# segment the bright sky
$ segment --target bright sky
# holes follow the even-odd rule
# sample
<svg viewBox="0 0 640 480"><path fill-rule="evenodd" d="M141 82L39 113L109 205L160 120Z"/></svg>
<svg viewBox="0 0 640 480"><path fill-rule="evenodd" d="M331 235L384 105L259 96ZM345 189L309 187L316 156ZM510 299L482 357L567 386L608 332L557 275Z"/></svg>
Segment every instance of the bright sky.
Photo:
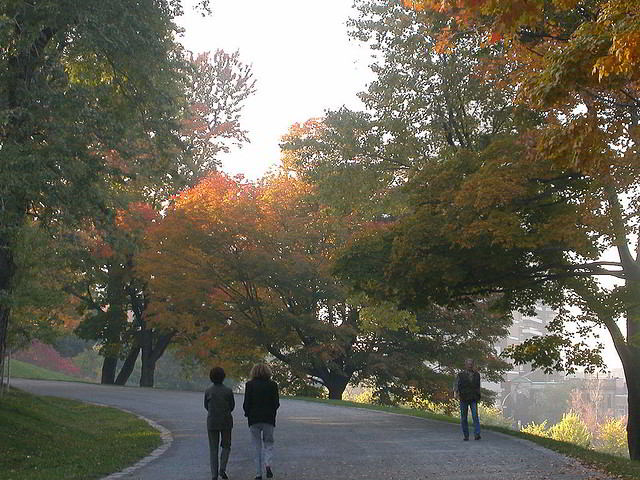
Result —
<svg viewBox="0 0 640 480"><path fill-rule="evenodd" d="M279 161L279 140L292 124L323 115L325 109L336 109L344 105L356 109L362 106L356 95L374 78L368 67L372 55L366 46L348 38L345 23L350 16L355 15L351 0L275 0L271 1L251 0L216 0L212 2L213 16L203 17L186 5L186 14L181 23L186 30L182 42L187 49L197 53L221 48L230 53L239 49L241 61L253 65L257 91L246 103L241 124L248 131L251 143L238 150L233 150L222 158L224 171L231 174L242 174L251 179L257 179ZM603 331L600 338L606 343L605 360L610 368L620 368L620 362L607 333Z"/></svg>
<svg viewBox="0 0 640 480"><path fill-rule="evenodd" d="M212 3L213 15L205 18L188 8L181 24L186 30L182 43L193 52L213 51L220 48L230 53L239 49L241 60L253 66L257 92L247 100L241 124L249 132L250 144L223 157L223 170L232 174L241 173L252 179L258 178L279 160L279 140L292 124L323 115L325 109L336 109L343 105L357 108L361 105L356 95L372 77L368 67L370 54L367 48L347 37L346 21L352 13L351 0L277 0L268 2L257 0L217 0Z"/></svg>

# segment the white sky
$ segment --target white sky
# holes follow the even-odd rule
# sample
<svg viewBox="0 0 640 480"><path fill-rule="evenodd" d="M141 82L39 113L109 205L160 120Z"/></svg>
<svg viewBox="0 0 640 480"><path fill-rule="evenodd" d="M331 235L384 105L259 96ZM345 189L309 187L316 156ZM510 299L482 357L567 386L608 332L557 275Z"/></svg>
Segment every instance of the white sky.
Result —
<svg viewBox="0 0 640 480"><path fill-rule="evenodd" d="M230 53L239 49L242 62L253 65L257 92L246 101L241 121L242 127L248 130L251 143L222 157L223 170L232 174L241 173L252 179L258 178L279 160L279 140L292 124L323 115L325 109L336 109L343 105L357 108L361 105L356 95L372 77L368 67L370 54L367 48L347 37L346 21L352 13L351 0L277 0L268 2L256 0L216 0L212 3L213 15L204 18L187 6L181 25L186 29L182 42L187 49L195 52L212 51L221 48Z"/></svg>
<svg viewBox="0 0 640 480"><path fill-rule="evenodd" d="M242 127L248 130L251 143L222 157L224 171L231 174L241 174L250 179L257 179L279 162L279 139L293 123L321 116L328 109L336 109L343 105L356 109L362 106L356 95L374 78L368 67L372 55L366 46L348 38L345 23L350 16L355 15L351 0L274 0L269 2L257 0L216 0L212 2L213 16L203 17L188 6L180 24L186 29L182 42L187 49L197 53L221 48L230 53L239 49L242 62L253 65L253 72L256 79L256 93L247 100L241 120ZM602 331L601 338L606 345L605 360L610 368L620 368L620 362L607 332Z"/></svg>

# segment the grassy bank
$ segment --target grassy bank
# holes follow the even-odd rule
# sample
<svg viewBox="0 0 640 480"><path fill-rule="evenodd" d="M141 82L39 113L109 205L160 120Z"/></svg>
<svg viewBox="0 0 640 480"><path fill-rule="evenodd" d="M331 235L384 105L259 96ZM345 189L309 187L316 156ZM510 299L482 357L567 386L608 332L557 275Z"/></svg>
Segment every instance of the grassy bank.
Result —
<svg viewBox="0 0 640 480"><path fill-rule="evenodd" d="M622 479L629 480L640 480L640 462L635 461L599 452L569 443L529 434L503 427L483 425L485 429L496 431L519 438L531 441L544 447L574 458L594 468L608 473ZM458 418L426 411L399 407L389 407L346 401L299 397L291 397L294 399L328 404L333 405L367 409L399 414L458 424Z"/></svg>
<svg viewBox="0 0 640 480"><path fill-rule="evenodd" d="M78 382L83 380L79 378L54 371L28 363L13 359L12 359L10 364L11 366L11 377L41 380L50 380L73 381Z"/></svg>
<svg viewBox="0 0 640 480"><path fill-rule="evenodd" d="M51 397L40 397L13 390L0 401L0 476L5 480L45 480L57 479L74 480L99 478L127 467L152 451L162 443L159 433L145 422L132 415L115 409L84 404L79 402Z"/></svg>

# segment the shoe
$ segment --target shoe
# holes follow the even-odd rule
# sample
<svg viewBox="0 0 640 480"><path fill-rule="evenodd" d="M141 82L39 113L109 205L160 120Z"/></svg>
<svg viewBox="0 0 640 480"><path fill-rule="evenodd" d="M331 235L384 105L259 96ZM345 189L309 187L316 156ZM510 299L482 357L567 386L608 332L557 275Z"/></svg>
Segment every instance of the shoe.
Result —
<svg viewBox="0 0 640 480"><path fill-rule="evenodd" d="M255 477L254 480L262 480L262 477L263 476L259 475Z"/></svg>
<svg viewBox="0 0 640 480"><path fill-rule="evenodd" d="M479 440L481 439L481 435L477 434L479 435L475 435L475 440Z"/></svg>
<svg viewBox="0 0 640 480"><path fill-rule="evenodd" d="M229 477L227 475L225 471L221 471L220 474L220 478L223 480L228 480Z"/></svg>
<svg viewBox="0 0 640 480"><path fill-rule="evenodd" d="M266 477L269 478L273 478L273 473L270 466L267 466L266 469Z"/></svg>
<svg viewBox="0 0 640 480"><path fill-rule="evenodd" d="M469 437L464 437L463 440L465 441L469 441Z"/></svg>

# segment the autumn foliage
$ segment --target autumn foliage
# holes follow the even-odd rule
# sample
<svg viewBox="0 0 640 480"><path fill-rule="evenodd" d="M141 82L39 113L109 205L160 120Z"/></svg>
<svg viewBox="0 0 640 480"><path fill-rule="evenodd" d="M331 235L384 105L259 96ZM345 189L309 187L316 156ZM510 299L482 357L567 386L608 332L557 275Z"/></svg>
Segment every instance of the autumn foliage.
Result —
<svg viewBox="0 0 640 480"><path fill-rule="evenodd" d="M50 345L45 344L35 339L27 349L18 352L12 356L16 359L48 369L78 377L82 375L81 369L74 364L71 359L63 357Z"/></svg>

